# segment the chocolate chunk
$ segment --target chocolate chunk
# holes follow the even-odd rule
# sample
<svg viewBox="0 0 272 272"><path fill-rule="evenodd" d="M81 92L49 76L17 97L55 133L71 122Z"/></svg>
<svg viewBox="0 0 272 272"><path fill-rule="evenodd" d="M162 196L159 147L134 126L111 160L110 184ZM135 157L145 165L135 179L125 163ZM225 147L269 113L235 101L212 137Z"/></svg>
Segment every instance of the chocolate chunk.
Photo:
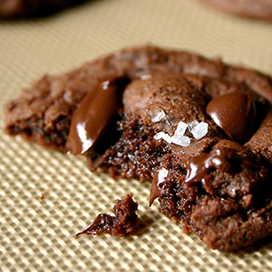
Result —
<svg viewBox="0 0 272 272"><path fill-rule="evenodd" d="M67 140L67 147L70 152L75 155L83 154L94 145L98 138L103 132L120 110L122 105L121 100L123 90L124 80L114 78L116 79L110 79L98 84L89 92L86 95L78 107L73 114L71 121L70 131Z"/></svg>
<svg viewBox="0 0 272 272"><path fill-rule="evenodd" d="M214 154L208 154L204 153L198 156L192 158L188 161L186 169L187 168L188 169L187 174L185 180L186 183L197 182L201 181L201 182L205 183L209 181L210 177L209 173L208 175L209 170L213 167L217 169L219 169L225 172L231 172L232 168L231 164L229 162L230 159L233 159L234 155L234 154L233 150L223 149L222 150L218 149L216 150L215 150Z"/></svg>
<svg viewBox="0 0 272 272"><path fill-rule="evenodd" d="M231 139L241 143L245 142L252 136L253 132L255 119L256 115L256 111L255 104L251 97L248 93L237 92L234 92L217 97L210 101L206 108L206 111L211 117L214 121Z"/></svg>
<svg viewBox="0 0 272 272"><path fill-rule="evenodd" d="M109 233L115 236L122 237L126 235L135 233L136 229L136 225L138 218L136 212L138 208L138 203L132 199L132 194L128 194L120 200L116 200L116 204L113 208L114 216L109 215L105 214L99 214L95 220L88 226L82 231L76 234L76 238L77 237L82 234L92 235L91 234L95 235L103 233Z"/></svg>

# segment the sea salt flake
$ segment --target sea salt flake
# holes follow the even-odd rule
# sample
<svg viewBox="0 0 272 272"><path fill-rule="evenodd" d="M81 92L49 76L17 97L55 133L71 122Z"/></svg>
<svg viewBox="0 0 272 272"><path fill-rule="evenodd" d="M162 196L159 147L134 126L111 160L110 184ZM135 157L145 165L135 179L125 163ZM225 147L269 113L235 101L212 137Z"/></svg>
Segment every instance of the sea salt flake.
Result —
<svg viewBox="0 0 272 272"><path fill-rule="evenodd" d="M165 116L165 112L161 109L159 109L153 116L151 120L151 121L155 123L161 121Z"/></svg>
<svg viewBox="0 0 272 272"><path fill-rule="evenodd" d="M193 133L194 138L198 140L199 139L203 138L208 132L208 124L204 122L202 122L198 124L191 130L192 135Z"/></svg>
<svg viewBox="0 0 272 272"><path fill-rule="evenodd" d="M154 139L158 140L162 139L169 143L171 143L171 139L170 135L169 135L166 133L162 132L158 132L155 136L154 134Z"/></svg>
<svg viewBox="0 0 272 272"><path fill-rule="evenodd" d="M152 75L148 74L144 75L142 75L141 78L141 80L146 80L152 78Z"/></svg>
<svg viewBox="0 0 272 272"><path fill-rule="evenodd" d="M191 139L189 137L185 136L179 136L175 135L171 137L171 142L177 145L183 146L184 147L188 146L191 142Z"/></svg>
<svg viewBox="0 0 272 272"><path fill-rule="evenodd" d="M191 133L192 131L192 130L200 123L196 120L193 121L189 123L188 124L188 129Z"/></svg>
<svg viewBox="0 0 272 272"><path fill-rule="evenodd" d="M178 123L178 125L174 133L175 136L183 136L186 131L186 130L188 126L187 124L181 121Z"/></svg>

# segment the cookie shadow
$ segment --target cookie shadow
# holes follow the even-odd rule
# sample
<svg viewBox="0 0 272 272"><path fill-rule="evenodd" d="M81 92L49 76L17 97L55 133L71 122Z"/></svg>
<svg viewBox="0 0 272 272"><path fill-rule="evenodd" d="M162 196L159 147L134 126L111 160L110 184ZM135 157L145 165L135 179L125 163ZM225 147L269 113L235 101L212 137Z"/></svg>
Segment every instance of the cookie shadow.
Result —
<svg viewBox="0 0 272 272"><path fill-rule="evenodd" d="M150 209L149 210L140 216L137 225L137 230L135 234L135 235L140 236L145 235L143 234L147 233L151 231L152 224L153 225L158 222L158 218L156 218L160 215L158 211Z"/></svg>
<svg viewBox="0 0 272 272"><path fill-rule="evenodd" d="M252 254L258 251L258 252L266 250L272 249L272 236L268 236L268 237L261 239L255 242L251 245L244 248L242 248L234 252L233 253L233 254L242 255L247 255Z"/></svg>

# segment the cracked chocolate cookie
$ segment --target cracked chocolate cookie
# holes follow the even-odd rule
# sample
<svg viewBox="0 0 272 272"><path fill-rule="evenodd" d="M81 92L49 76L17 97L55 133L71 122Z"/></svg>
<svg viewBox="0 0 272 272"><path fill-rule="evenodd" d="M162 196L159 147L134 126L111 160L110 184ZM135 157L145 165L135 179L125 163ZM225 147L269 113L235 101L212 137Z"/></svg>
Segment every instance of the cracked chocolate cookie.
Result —
<svg viewBox="0 0 272 272"><path fill-rule="evenodd" d="M98 167L108 172L115 178L134 178L151 181L150 206L157 198L160 203L160 211L174 221L183 223L183 232L192 231L211 248L227 251L233 251L253 243L257 240L272 234L271 155L271 123L272 79L268 76L253 70L225 64L219 60L212 60L188 52L162 49L150 46L142 46L123 50L90 62L75 70L59 76L44 76L29 89L23 91L19 98L6 104L5 109L6 132L12 135L21 135L26 139L51 148L87 157L87 164L91 171L95 171Z"/></svg>

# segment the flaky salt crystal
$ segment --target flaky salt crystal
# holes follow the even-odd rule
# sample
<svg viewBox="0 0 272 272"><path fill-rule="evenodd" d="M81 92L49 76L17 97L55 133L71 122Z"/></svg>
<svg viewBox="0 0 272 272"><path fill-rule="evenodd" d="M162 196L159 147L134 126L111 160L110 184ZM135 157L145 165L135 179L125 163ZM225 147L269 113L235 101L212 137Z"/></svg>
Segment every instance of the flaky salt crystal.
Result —
<svg viewBox="0 0 272 272"><path fill-rule="evenodd" d="M170 135L167 134L163 132L158 132L155 136L154 134L154 139L158 140L161 139L165 140L166 142L171 143L171 139Z"/></svg>
<svg viewBox="0 0 272 272"><path fill-rule="evenodd" d="M183 136L186 131L186 130L188 126L187 124L181 121L178 123L178 125L174 133L175 136Z"/></svg>
<svg viewBox="0 0 272 272"><path fill-rule="evenodd" d="M191 141L191 139L189 137L185 136L179 136L175 135L171 137L171 142L177 145L179 145L185 147L189 145Z"/></svg>
<svg viewBox="0 0 272 272"><path fill-rule="evenodd" d="M204 137L208 132L208 124L204 122L200 122L200 123L196 120L187 124L181 121L179 122L177 127L172 137L168 134L164 132L158 132L155 136L154 134L154 139L158 140L162 139L166 141L168 143L173 143L184 147L188 146L191 142L191 138L184 135L184 132L185 134L187 128L192 134L194 138L198 140Z"/></svg>
<svg viewBox="0 0 272 272"><path fill-rule="evenodd" d="M141 78L141 80L146 80L152 78L152 75L148 74L144 75L142 75Z"/></svg>
<svg viewBox="0 0 272 272"><path fill-rule="evenodd" d="M189 123L188 124L188 129L191 133L192 131L192 130L200 123L196 120L193 121Z"/></svg>
<svg viewBox="0 0 272 272"><path fill-rule="evenodd" d="M208 132L208 124L204 122L202 122L198 124L191 130L192 135L193 133L194 138L199 139L200 139L205 136Z"/></svg>
<svg viewBox="0 0 272 272"><path fill-rule="evenodd" d="M165 112L161 109L159 109L154 115L151 120L151 121L155 123L161 121L165 116Z"/></svg>

